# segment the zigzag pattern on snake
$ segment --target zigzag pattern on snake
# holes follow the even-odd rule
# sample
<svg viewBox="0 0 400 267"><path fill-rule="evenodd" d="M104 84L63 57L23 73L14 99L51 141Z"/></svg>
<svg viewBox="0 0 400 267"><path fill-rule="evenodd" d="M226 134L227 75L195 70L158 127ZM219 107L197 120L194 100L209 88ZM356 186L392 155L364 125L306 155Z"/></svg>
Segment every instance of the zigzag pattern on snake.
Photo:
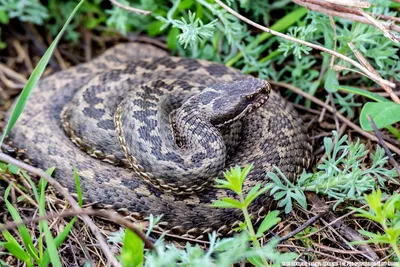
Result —
<svg viewBox="0 0 400 267"><path fill-rule="evenodd" d="M232 193L213 187L213 179L232 166L254 164L253 169L244 185L244 192L257 183L267 184L266 173L276 166L292 179L308 165L310 160L309 144L302 122L295 111L278 93L271 91L267 83L243 74L237 70L207 61L168 56L164 51L149 45L130 43L118 45L92 61L55 74L40 81L32 94L20 119L8 137L13 145L26 150L26 156L41 168L56 167L55 177L71 191L75 191L73 168L77 167L85 200L97 203L98 207L115 209L136 220L146 219L149 214L164 215L159 227L192 237L202 237L215 229L222 234L230 233L236 222L242 219L240 211L210 207L211 202ZM270 197L263 195L256 200L249 209L254 221L260 218L274 205Z"/></svg>

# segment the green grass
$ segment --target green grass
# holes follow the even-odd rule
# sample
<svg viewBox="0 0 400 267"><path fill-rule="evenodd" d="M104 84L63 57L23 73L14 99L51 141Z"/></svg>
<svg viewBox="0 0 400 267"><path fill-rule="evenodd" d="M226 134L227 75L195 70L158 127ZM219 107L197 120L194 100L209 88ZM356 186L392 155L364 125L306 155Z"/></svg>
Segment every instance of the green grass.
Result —
<svg viewBox="0 0 400 267"><path fill-rule="evenodd" d="M73 218L58 235L54 236L53 235L48 225L47 221L43 220L39 222L38 233L36 233L34 229L30 230L23 224L18 226L16 232L15 230L16 236L7 230L2 231L2 235L5 241L0 244L10 253L15 257L23 262L28 266L38 266L42 267L47 266L51 263L54 266L62 266L60 258L57 250L66 239L74 224L77 218ZM28 174L24 170L19 170L19 174L27 180L31 186L34 197L39 207L39 215L44 217L46 208L46 203L45 199L47 182L42 178L39 182L39 190ZM14 222L17 223L23 221L18 211L8 199L12 185L9 185L5 192L4 199L6 207ZM53 168L46 171L50 175L54 170Z"/></svg>

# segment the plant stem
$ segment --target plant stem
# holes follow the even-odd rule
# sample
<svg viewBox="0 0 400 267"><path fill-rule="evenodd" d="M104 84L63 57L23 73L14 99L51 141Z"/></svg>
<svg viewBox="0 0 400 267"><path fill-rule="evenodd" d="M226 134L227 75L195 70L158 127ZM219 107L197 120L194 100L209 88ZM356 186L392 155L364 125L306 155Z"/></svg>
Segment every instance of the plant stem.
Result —
<svg viewBox="0 0 400 267"><path fill-rule="evenodd" d="M244 216L247 228L250 235L250 238L254 246L260 249L261 249L261 246L257 239L256 234L253 227L250 217L248 212L247 207L245 207L241 209ZM264 257L265 256L261 256L261 259L265 266L269 266L269 265L267 261ZM242 194L240 193L239 195L240 201L243 205L244 203L244 199Z"/></svg>
<svg viewBox="0 0 400 267"><path fill-rule="evenodd" d="M397 258L397 261L400 262L400 250L398 245L396 241L395 239L395 241L390 243L391 245L392 246Z"/></svg>

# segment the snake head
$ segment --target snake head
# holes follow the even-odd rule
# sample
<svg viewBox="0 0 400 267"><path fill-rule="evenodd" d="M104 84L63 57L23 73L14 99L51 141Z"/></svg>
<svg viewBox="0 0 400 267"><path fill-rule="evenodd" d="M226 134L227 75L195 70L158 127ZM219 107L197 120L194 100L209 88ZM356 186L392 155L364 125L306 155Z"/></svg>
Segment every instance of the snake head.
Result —
<svg viewBox="0 0 400 267"><path fill-rule="evenodd" d="M206 92L209 90L215 94L214 99L206 106L207 112L210 116L211 123L217 126L229 124L240 119L244 116L257 109L263 105L267 100L271 89L269 83L263 80L255 78L248 78L250 79L239 80L231 82L219 83L214 85L202 92L206 96L211 93Z"/></svg>

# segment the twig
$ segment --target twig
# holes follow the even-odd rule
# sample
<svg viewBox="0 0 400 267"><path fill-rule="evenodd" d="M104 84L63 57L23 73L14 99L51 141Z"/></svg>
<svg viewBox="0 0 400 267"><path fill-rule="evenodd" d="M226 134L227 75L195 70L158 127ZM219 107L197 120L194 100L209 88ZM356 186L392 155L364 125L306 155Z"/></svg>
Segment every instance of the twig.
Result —
<svg viewBox="0 0 400 267"><path fill-rule="evenodd" d="M319 248L337 253L344 254L363 254L366 252L364 251L360 251L354 250L356 251L344 250L338 249L329 247L321 244L315 243L313 241L312 245ZM387 251L393 248L391 247L386 247L384 248L376 249L372 249L372 251L377 252Z"/></svg>
<svg viewBox="0 0 400 267"><path fill-rule="evenodd" d="M31 197L29 196L24 192L17 186L16 186L15 182L10 180L4 175L0 178L5 181L9 184L18 192L23 196L34 206L38 209L40 209L39 208L38 204L34 201L33 201Z"/></svg>
<svg viewBox="0 0 400 267"><path fill-rule="evenodd" d="M273 85L280 86L288 89L304 97L321 106L326 108L328 111L333 112L333 111L332 107L326 104L317 98L308 94L300 89L292 85L285 83L270 81L269 82ZM379 142L378 138L374 135L364 131L358 126L352 122L340 113L337 113L337 117L342 121L344 122L350 127L365 137L370 139L376 142ZM386 146L391 150L397 154L400 155L400 149L397 147L389 143L385 142Z"/></svg>
<svg viewBox="0 0 400 267"><path fill-rule="evenodd" d="M394 159L385 142L384 142L382 134L377 127L375 123L370 115L367 115L368 120L372 127L375 134L379 141L379 143L383 148L384 149L387 156L388 156L389 160L400 176L400 166L398 162Z"/></svg>
<svg viewBox="0 0 400 267"><path fill-rule="evenodd" d="M139 14L145 15L149 15L153 12L150 11L144 10L139 9L124 5L115 0L109 0L110 2L116 6L125 10Z"/></svg>
<svg viewBox="0 0 400 267"><path fill-rule="evenodd" d="M364 241L363 237L354 229L351 228L346 225L343 220L337 220L336 216L333 213L329 212L324 214L323 218L321 218L321 221L330 227L332 231L336 233L342 240L346 242L346 245L355 250L355 249L352 245L347 243L347 241L353 242L354 241ZM379 259L379 258L376 254L368 245L364 244L359 244L359 248L364 251L363 256L373 261ZM319 209L325 206L325 202L316 195L312 194L313 195L309 198L315 208ZM336 223L331 224L334 220Z"/></svg>
<svg viewBox="0 0 400 267"><path fill-rule="evenodd" d="M380 75L373 67L363 55L359 51L355 49L354 44L351 42L348 44L354 54L362 65L363 65L372 72L379 77L381 77ZM395 94L391 88L384 84L379 83L379 84L390 96L395 102L400 104L400 100L398 96Z"/></svg>
<svg viewBox="0 0 400 267"><path fill-rule="evenodd" d="M358 10L368 21L382 32L384 36L385 36L391 40L392 41L398 43L400 43L400 41L399 36L397 36L391 32L390 32L388 28L383 25L383 24L376 20L370 15L361 9L358 9Z"/></svg>
<svg viewBox="0 0 400 267"><path fill-rule="evenodd" d="M9 68L5 65L1 63L0 64L0 71L4 73L6 75L15 80L16 80L21 83L24 84L27 82L27 79L23 76L20 74Z"/></svg>
<svg viewBox="0 0 400 267"><path fill-rule="evenodd" d="M305 7L310 10L325 14L343 18L375 26L371 21L366 18L360 13L358 9L341 6L332 4L322 0L292 0L292 2ZM384 28L398 32L400 32L400 27L391 23L381 23Z"/></svg>
<svg viewBox="0 0 400 267"><path fill-rule="evenodd" d="M131 230L142 239L146 247L150 249L154 249L153 243L148 239L144 233L134 226L134 224L117 214L101 210L87 209L81 209L79 210L74 210L66 211L59 213L51 213L43 216L39 216L34 218L27 218L21 221L15 222L7 222L0 226L0 231L13 229L21 225L26 225L31 223L35 223L44 220L50 220L56 218L63 218L76 216L87 215L105 218L111 221L121 225Z"/></svg>
<svg viewBox="0 0 400 267"><path fill-rule="evenodd" d="M355 0L324 0L327 2L334 4L347 6L363 8L368 8L372 5L367 1Z"/></svg>
<svg viewBox="0 0 400 267"><path fill-rule="evenodd" d="M63 186L50 176L42 170L29 165L13 158L5 154L0 152L0 161L6 162L14 165L23 169L27 171L35 174L45 179L56 189L60 192L75 210L82 210L79 205L75 200L69 193L67 189L63 187ZM113 266L121 266L114 256L97 227L93 222L88 215L82 215L83 220L89 227L94 235L97 239L101 248L108 259Z"/></svg>
<svg viewBox="0 0 400 267"><path fill-rule="evenodd" d="M284 236L285 237L280 238L279 243L283 243L282 242L287 240L295 235L299 233L305 229L326 214L328 211L326 208L325 210L319 213L311 218L299 227L293 231Z"/></svg>
<svg viewBox="0 0 400 267"><path fill-rule="evenodd" d="M315 49L329 53L339 58L344 60L363 71L368 77L376 82L381 82L391 87L395 88L395 84L389 81L385 80L380 77L378 77L373 73L359 63L339 53L319 45L314 44L306 41L300 40L291 36L278 32L266 27L259 24L241 15L223 3L219 0L215 0L220 6L233 15L237 17L241 20L261 30L277 36L287 40L305 45Z"/></svg>
<svg viewBox="0 0 400 267"><path fill-rule="evenodd" d="M357 15L361 16L361 14L357 9L344 6L333 3L332 2L337 0L333 0L328 3L327 0L302 0L303 2L307 2L315 4L326 7L326 8L334 10L343 13L348 13ZM381 19L382 19L390 21L395 21L400 22L400 18L395 17L382 14L373 14L376 16ZM370 13L366 13L371 15L373 15Z"/></svg>

